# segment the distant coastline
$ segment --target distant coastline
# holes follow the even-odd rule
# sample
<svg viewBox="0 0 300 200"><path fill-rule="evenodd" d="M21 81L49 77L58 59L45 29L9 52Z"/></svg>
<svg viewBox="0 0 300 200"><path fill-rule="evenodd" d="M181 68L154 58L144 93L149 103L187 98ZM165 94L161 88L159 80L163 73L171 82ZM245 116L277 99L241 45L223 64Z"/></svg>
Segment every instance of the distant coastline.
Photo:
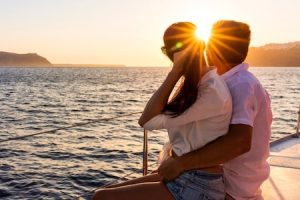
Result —
<svg viewBox="0 0 300 200"><path fill-rule="evenodd" d="M60 68L58 67L64 68L71 67L69 68L92 67L96 68L105 67L127 67L123 64L52 64L49 60L44 57L41 56L36 53L32 53L20 54L9 52L0 51L0 67L29 67L54 67Z"/></svg>
<svg viewBox="0 0 300 200"><path fill-rule="evenodd" d="M96 68L115 67L126 67L126 65L122 64L52 64L51 68L52 67L63 68L75 68L86 67Z"/></svg>
<svg viewBox="0 0 300 200"><path fill-rule="evenodd" d="M300 67L300 41L296 42L284 43L277 43L267 44L263 46L257 47L250 47L246 61L248 63L252 66L259 67ZM110 67L128 67L124 64L53 64L46 58L41 56L36 53L19 54L15 53L0 51L0 67L47 67L68 68L72 68L89 67L93 68Z"/></svg>
<svg viewBox="0 0 300 200"><path fill-rule="evenodd" d="M32 67L39 66L45 66L49 67L53 65L45 58L41 56L36 53L19 54L15 53L9 52L0 51L0 66L3 67L14 67L19 66L17 67L32 66Z"/></svg>
<svg viewBox="0 0 300 200"><path fill-rule="evenodd" d="M278 44L276 43L269 44L259 47L250 47L248 55L246 61L247 62L252 66L271 67L300 67L300 41L298 42L294 42Z"/></svg>

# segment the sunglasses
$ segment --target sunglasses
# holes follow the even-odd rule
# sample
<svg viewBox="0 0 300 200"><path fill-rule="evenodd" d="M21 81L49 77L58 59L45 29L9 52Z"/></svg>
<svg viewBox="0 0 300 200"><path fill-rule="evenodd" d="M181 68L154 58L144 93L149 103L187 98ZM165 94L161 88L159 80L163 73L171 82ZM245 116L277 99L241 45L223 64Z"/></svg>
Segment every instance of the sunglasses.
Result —
<svg viewBox="0 0 300 200"><path fill-rule="evenodd" d="M182 42L177 42L173 47L168 50L167 49L164 45L163 47L162 45L161 50L164 55L168 55L168 53L169 53L173 54L182 50L183 50L183 46Z"/></svg>

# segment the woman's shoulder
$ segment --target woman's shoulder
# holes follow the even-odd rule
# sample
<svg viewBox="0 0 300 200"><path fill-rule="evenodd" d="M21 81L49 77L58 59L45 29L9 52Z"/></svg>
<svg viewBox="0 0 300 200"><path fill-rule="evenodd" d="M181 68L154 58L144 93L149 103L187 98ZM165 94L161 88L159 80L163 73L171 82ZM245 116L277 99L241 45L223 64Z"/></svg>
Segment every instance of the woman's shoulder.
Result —
<svg viewBox="0 0 300 200"><path fill-rule="evenodd" d="M199 96L204 95L208 97L210 97L210 99L214 99L214 101L219 101L224 102L231 101L232 98L231 97L230 91L226 83L221 76L217 74L216 70L209 70L211 71L207 72L206 76L204 76L199 88L199 93L198 91Z"/></svg>
<svg viewBox="0 0 300 200"><path fill-rule="evenodd" d="M209 70L201 79L199 86L199 89L208 88L206 87L211 88L222 89L224 87L228 88L225 82L221 76L217 74L216 70Z"/></svg>

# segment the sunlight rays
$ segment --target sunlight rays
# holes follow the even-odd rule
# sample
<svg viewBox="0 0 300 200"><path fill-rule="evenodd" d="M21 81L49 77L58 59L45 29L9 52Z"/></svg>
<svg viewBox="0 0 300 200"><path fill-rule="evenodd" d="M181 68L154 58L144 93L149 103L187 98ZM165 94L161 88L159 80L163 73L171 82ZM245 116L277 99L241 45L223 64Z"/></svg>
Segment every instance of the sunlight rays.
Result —
<svg viewBox="0 0 300 200"><path fill-rule="evenodd" d="M240 52L236 46L247 44L249 40L236 36L243 27L222 27L218 29L211 31L211 26L204 28L200 28L192 24L185 27L178 27L174 29L176 34L171 35L166 39L174 42L172 47L169 47L169 53L173 54L186 48L189 46L191 49L188 58L188 62L190 62L198 56L201 56L200 60L208 58L202 55L207 54L213 55L213 57L223 63L230 62L225 55L231 54L231 57L242 57L245 52ZM200 54L200 52L205 52L206 50L206 54Z"/></svg>
<svg viewBox="0 0 300 200"><path fill-rule="evenodd" d="M222 41L218 39L212 38L211 37L210 44L212 47L217 46L221 46L233 53L239 56L241 56L241 53L237 51L228 45L226 44ZM213 49L218 49L217 47Z"/></svg>
<svg viewBox="0 0 300 200"><path fill-rule="evenodd" d="M249 28L246 24L239 24L239 27L230 27L230 24L224 25L223 26L222 21L215 23L208 45L210 50L210 55L214 55L215 59L219 59L219 62L224 63L224 64L230 62L231 58L234 57L240 58L244 56L245 52L245 51L240 49L241 47L250 45L249 44L250 39L250 35L244 37L244 35L247 35L247 31L243 32ZM226 54L227 59L225 59L224 54ZM228 61L228 54L230 58ZM218 28L214 27L217 26Z"/></svg>
<svg viewBox="0 0 300 200"><path fill-rule="evenodd" d="M195 34L196 38L201 40L205 40L203 41L208 42L209 39L211 34L210 29L210 27L205 29L200 29L202 28L197 27Z"/></svg>

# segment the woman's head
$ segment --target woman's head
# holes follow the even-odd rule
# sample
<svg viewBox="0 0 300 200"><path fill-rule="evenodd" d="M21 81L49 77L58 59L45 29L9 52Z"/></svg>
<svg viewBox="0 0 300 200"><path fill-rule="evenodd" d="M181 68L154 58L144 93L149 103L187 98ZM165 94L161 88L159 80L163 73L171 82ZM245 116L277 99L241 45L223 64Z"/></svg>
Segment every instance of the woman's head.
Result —
<svg viewBox="0 0 300 200"><path fill-rule="evenodd" d="M200 59L203 59L200 61L204 61L203 53L204 51L205 45L204 41L198 39L196 35L197 27L193 23L189 22L178 22L169 26L164 33L163 39L164 43L164 45L162 48L163 53L168 56L173 63L174 59L174 54L178 52L186 49L190 51L191 52L187 54L187 56L185 60L185 66L186 70L190 70L195 71L189 67L199 67L199 65L192 64L194 63Z"/></svg>
<svg viewBox="0 0 300 200"><path fill-rule="evenodd" d="M165 45L162 49L167 56L174 62L174 55L175 53L186 49L189 52L187 52L183 62L184 73L183 75L184 79L179 86L175 94L172 98L170 102L166 105L165 110L169 112L173 116L177 116L183 113L187 109L196 101L198 93L198 84L205 68L206 68L203 51L204 51L204 42L196 38L196 26L189 22L178 22L180 23L175 23L168 27L164 34L164 43Z"/></svg>
<svg viewBox="0 0 300 200"><path fill-rule="evenodd" d="M167 28L164 34L163 39L164 43L164 47L162 47L162 49L167 56L173 61L174 52L175 53L184 49L188 47L193 41L195 37L196 27L193 23L187 22L179 22L173 24Z"/></svg>

